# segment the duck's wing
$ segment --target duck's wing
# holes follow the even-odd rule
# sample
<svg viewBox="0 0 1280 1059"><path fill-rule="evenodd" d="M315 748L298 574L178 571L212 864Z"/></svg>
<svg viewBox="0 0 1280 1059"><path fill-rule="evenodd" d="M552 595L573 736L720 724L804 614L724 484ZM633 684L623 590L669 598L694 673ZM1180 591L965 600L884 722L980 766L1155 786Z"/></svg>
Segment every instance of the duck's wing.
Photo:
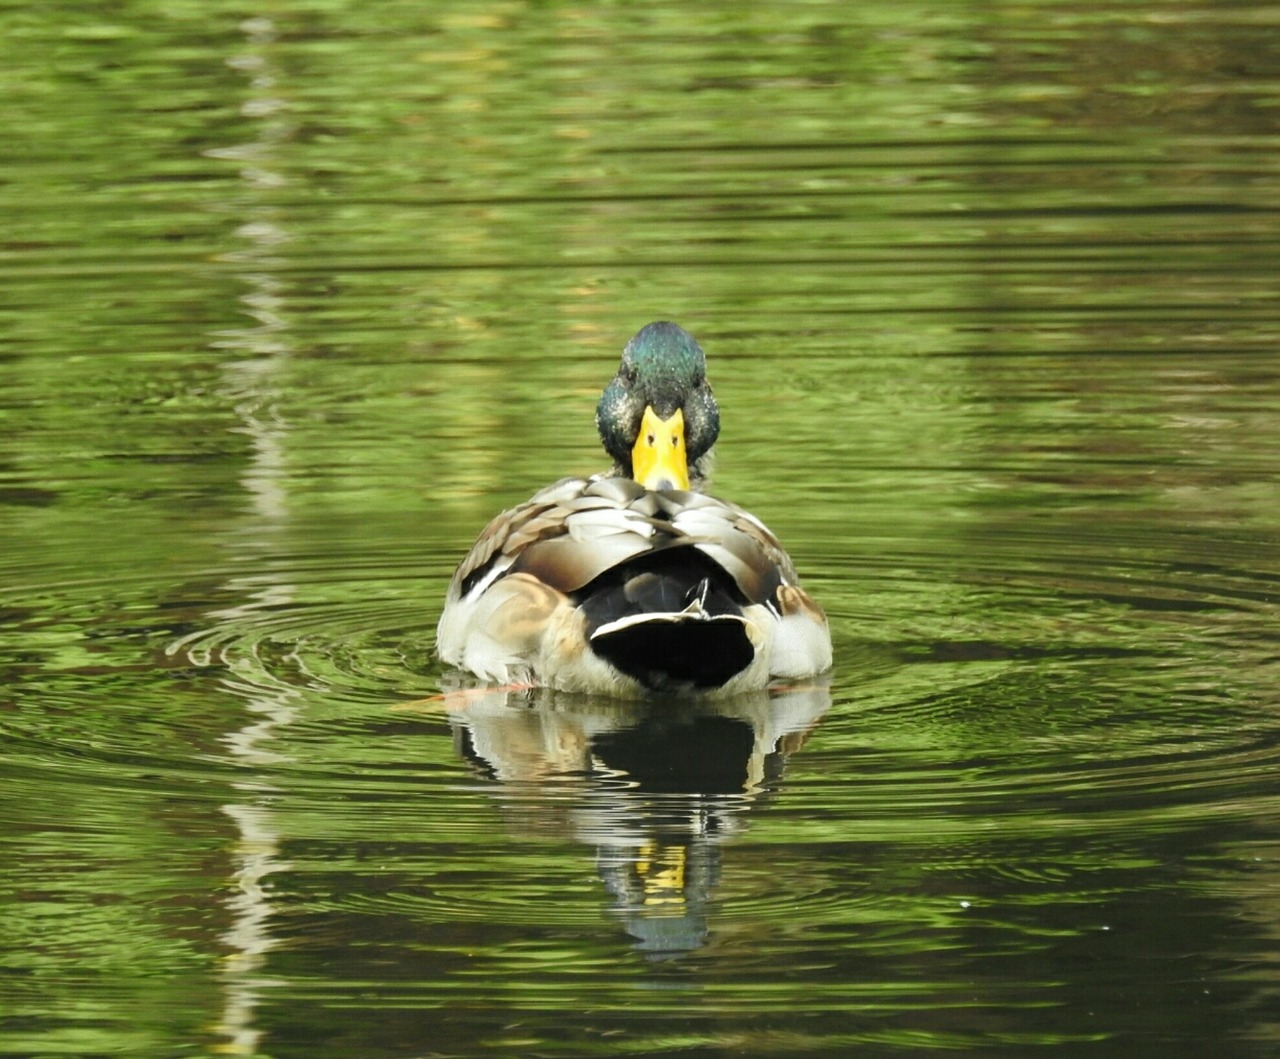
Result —
<svg viewBox="0 0 1280 1059"><path fill-rule="evenodd" d="M524 503L499 514L485 528L453 576L437 631L437 650L442 659L496 682L543 678L548 664L584 655L588 636L573 594L606 571L652 549L656 530L646 518L645 491L635 483L620 479L569 478L548 486Z"/></svg>
<svg viewBox="0 0 1280 1059"><path fill-rule="evenodd" d="M777 620L771 631L770 674L789 679L812 676L831 667L832 649L828 619L819 604L801 587L792 561L776 536L757 517L735 504L700 494L687 494L671 518L674 526L699 539L696 547L731 574L747 601L764 606Z"/></svg>
<svg viewBox="0 0 1280 1059"><path fill-rule="evenodd" d="M530 500L495 517L484 530L454 575L451 594L463 598L476 595L505 574L524 573L564 593L574 592L614 566L670 542L660 535L653 516L657 507L646 498L653 496L635 483L621 478L564 479L534 495Z"/></svg>
<svg viewBox="0 0 1280 1059"><path fill-rule="evenodd" d="M671 525L693 543L695 547L731 575L746 603L771 603L782 585L796 583L797 577L791 560L775 536L756 518L737 505L704 494L670 492L659 495L663 515L671 520Z"/></svg>

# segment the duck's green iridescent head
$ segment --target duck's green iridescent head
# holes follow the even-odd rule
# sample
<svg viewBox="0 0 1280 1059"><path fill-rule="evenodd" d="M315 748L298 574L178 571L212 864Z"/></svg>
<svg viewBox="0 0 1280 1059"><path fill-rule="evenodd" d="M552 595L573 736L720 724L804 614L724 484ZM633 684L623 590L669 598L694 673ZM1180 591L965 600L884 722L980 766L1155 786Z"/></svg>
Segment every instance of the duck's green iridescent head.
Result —
<svg viewBox="0 0 1280 1059"><path fill-rule="evenodd" d="M625 347L618 372L603 393L597 408L597 426L605 448L621 471L649 489L688 488L702 477L702 466L719 432L719 409L706 379L705 354L691 335L672 322L654 322L641 329Z"/></svg>

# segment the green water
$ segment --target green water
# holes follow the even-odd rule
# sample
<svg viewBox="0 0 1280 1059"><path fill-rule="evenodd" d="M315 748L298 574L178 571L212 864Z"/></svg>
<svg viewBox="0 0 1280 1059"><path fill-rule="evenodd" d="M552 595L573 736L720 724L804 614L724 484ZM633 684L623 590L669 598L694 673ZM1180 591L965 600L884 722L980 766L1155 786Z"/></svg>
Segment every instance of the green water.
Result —
<svg viewBox="0 0 1280 1059"><path fill-rule="evenodd" d="M911 2L695 5L503 2L128 3L0 7L0 206L0 1054L274 1057L911 1055L1272 1056L1280 1042L1280 297L1280 8L1262 3ZM769 522L832 619L837 659L830 683L695 711L536 695L460 695L430 652L447 577L487 518L556 477L602 468L592 409L627 336L654 318L676 319L702 341L724 420L715 490Z"/></svg>

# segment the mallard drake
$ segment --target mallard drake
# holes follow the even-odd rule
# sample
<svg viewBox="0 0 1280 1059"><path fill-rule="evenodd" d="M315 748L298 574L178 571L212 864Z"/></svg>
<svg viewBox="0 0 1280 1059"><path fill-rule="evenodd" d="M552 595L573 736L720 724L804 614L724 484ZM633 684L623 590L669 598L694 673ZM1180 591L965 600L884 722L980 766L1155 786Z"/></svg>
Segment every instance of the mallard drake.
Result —
<svg viewBox="0 0 1280 1059"><path fill-rule="evenodd" d="M440 658L489 682L536 684L565 690L630 696L760 690L776 679L793 682L828 669L833 654L826 616L798 582L792 562L774 535L750 512L704 493L719 427L719 409L706 378L705 354L693 337L674 323L656 321L640 330L624 348L619 369L602 394L597 410L597 428L614 467L591 478L565 478L491 520L453 575L436 634Z"/></svg>

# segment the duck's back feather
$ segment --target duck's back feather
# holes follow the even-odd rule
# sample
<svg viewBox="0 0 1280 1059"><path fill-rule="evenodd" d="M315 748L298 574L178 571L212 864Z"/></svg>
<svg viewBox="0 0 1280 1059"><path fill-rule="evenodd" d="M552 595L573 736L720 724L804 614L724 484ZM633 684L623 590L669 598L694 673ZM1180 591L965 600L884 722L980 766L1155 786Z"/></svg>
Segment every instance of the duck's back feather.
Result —
<svg viewBox="0 0 1280 1059"><path fill-rule="evenodd" d="M830 648L824 615L799 586L790 560L772 533L751 515L732 504L693 491L649 491L626 477L560 480L492 521L454 574L437 638L441 657L491 678L506 679L519 671L537 681L590 690L595 678L578 680L572 664L579 655L596 656L580 664L593 672L599 661L649 688L671 686L718 687L735 678L762 687L771 671L803 677L829 665ZM543 637L532 636L519 611L527 601L546 623ZM479 666L467 642L484 645L485 666ZM497 607L483 597L492 594L503 601ZM774 639L782 654L772 660Z"/></svg>

